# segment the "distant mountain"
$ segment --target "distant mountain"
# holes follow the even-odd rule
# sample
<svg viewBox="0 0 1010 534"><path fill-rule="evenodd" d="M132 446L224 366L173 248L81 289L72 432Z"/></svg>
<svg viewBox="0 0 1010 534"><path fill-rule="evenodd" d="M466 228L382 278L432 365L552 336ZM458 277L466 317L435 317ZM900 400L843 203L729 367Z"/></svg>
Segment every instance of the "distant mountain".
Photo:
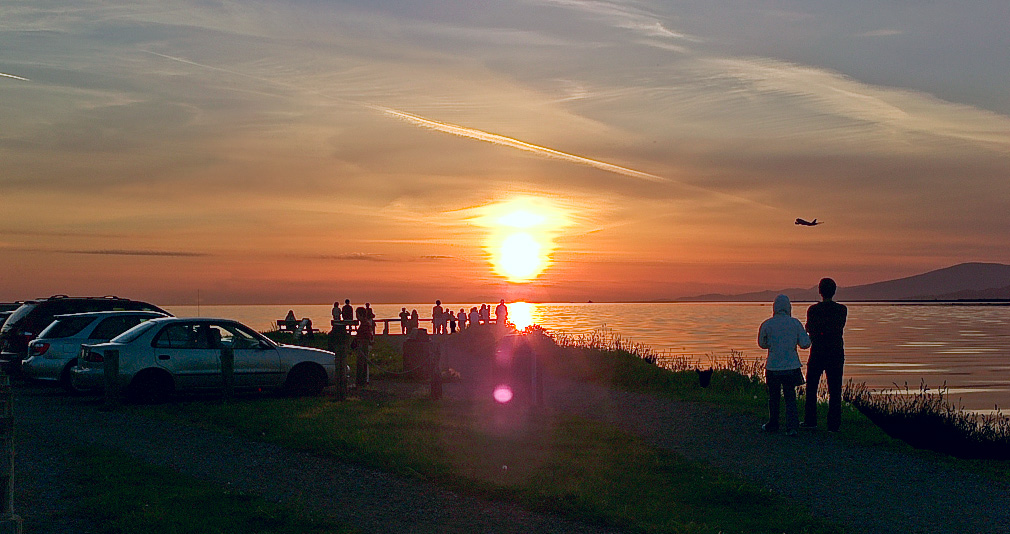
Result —
<svg viewBox="0 0 1010 534"><path fill-rule="evenodd" d="M974 262L960 264L904 278L851 287L839 287L836 298L840 301L921 300L971 300L1010 299L1010 265ZM786 294L792 301L814 301L819 299L816 286L808 289L794 288L731 295L711 294L676 299L682 301L771 301L779 294Z"/></svg>

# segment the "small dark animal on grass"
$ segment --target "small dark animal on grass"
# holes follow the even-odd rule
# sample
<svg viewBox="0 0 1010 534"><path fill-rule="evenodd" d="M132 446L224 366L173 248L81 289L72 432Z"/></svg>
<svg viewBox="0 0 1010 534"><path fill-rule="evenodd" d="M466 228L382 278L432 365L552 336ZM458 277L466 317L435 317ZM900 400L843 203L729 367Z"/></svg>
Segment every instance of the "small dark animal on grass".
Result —
<svg viewBox="0 0 1010 534"><path fill-rule="evenodd" d="M706 369L708 370L695 369L699 379L699 383L702 388L706 388L710 385L711 379L713 372L713 368Z"/></svg>

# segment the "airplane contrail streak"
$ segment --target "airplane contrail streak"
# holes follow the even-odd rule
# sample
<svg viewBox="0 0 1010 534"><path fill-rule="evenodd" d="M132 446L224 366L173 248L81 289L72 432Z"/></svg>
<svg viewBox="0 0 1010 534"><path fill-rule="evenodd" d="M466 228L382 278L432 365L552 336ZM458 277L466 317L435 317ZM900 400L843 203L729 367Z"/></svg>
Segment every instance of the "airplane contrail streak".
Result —
<svg viewBox="0 0 1010 534"><path fill-rule="evenodd" d="M513 148L564 161L585 165L609 172L656 182L667 182L667 178L605 162L568 153L504 136L458 125L429 119L394 109L380 106L368 106L415 125L455 135Z"/></svg>
<svg viewBox="0 0 1010 534"><path fill-rule="evenodd" d="M0 72L0 77L5 77L23 81L31 81L30 79L23 77L11 74Z"/></svg>

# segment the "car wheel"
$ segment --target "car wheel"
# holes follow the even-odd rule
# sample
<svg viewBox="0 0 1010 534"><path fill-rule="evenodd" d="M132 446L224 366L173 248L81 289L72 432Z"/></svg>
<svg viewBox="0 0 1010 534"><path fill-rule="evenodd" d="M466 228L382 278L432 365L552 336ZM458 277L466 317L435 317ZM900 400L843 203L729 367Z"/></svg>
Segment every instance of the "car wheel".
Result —
<svg viewBox="0 0 1010 534"><path fill-rule="evenodd" d="M77 388L73 385L71 377L71 371L77 364L77 359L75 358L66 365L59 377L59 384L66 392L72 395L84 395L92 391Z"/></svg>
<svg viewBox="0 0 1010 534"><path fill-rule="evenodd" d="M153 404L165 401L170 396L174 389L174 385L170 376L163 371L157 370L146 370L140 372L135 376L126 390L126 394L127 398L135 402L146 404Z"/></svg>
<svg viewBox="0 0 1010 534"><path fill-rule="evenodd" d="M317 365L304 363L296 366L289 372L285 386L285 390L291 394L299 396L314 396L319 394L323 390L326 385L327 379L325 370L321 367Z"/></svg>

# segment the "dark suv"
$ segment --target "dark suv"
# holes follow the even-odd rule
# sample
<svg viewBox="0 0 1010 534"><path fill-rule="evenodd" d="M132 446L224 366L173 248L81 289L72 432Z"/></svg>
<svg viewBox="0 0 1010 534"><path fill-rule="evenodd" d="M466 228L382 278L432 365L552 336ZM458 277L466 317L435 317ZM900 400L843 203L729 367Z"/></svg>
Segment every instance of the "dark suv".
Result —
<svg viewBox="0 0 1010 534"><path fill-rule="evenodd" d="M159 312L168 315L165 311L149 303L112 296L96 297L69 297L65 295L57 295L46 298L26 301L9 316L0 330L0 366L7 374L20 370L21 362L27 355L29 342L36 338L41 331L51 323L56 315L99 311L126 310L134 311L138 310Z"/></svg>

